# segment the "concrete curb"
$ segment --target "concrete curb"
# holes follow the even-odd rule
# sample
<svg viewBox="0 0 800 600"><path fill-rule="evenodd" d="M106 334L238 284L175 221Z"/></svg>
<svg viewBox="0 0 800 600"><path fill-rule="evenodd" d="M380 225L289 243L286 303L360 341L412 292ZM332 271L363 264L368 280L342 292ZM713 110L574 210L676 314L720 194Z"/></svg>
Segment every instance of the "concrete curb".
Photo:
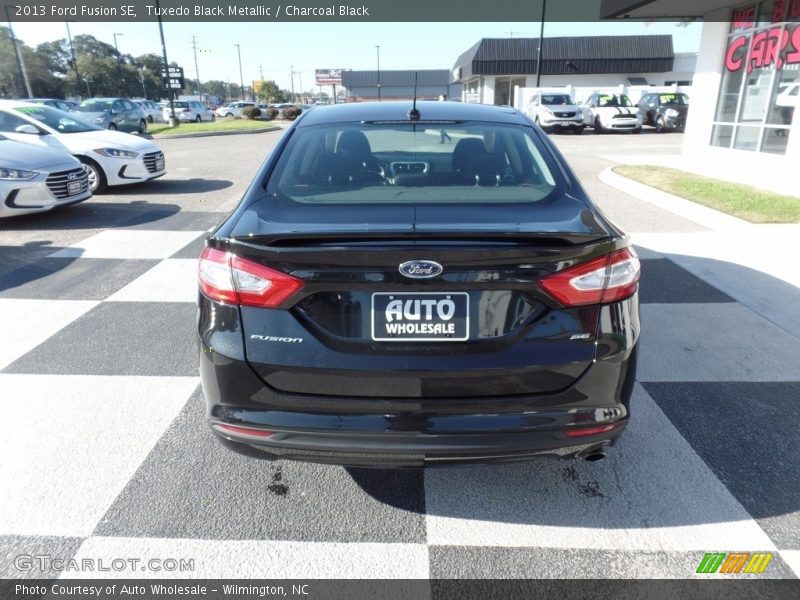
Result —
<svg viewBox="0 0 800 600"><path fill-rule="evenodd" d="M598 177L601 182L672 213L715 231L739 231L753 228L755 224L688 200L635 181L618 174L612 171L613 167L609 167L600 173Z"/></svg>
<svg viewBox="0 0 800 600"><path fill-rule="evenodd" d="M149 137L149 139L159 140L168 139L178 139L204 137L210 137L231 135L264 133L283 129L279 126L272 126L263 128L247 130L238 130L214 132L199 132L183 134L161 135L157 134Z"/></svg>

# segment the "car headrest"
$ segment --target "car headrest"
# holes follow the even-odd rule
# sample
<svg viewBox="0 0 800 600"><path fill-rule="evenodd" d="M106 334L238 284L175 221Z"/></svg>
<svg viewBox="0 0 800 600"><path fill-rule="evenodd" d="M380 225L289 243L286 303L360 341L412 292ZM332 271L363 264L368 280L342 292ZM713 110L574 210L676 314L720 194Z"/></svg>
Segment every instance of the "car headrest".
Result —
<svg viewBox="0 0 800 600"><path fill-rule="evenodd" d="M465 138L458 141L453 151L452 158L452 167L454 171L461 171L473 169L478 162L488 154L483 141L477 138Z"/></svg>
<svg viewBox="0 0 800 600"><path fill-rule="evenodd" d="M368 140L362 131L348 130L341 133L339 137L336 150L336 154L341 154L361 157L365 157L371 155L371 149Z"/></svg>

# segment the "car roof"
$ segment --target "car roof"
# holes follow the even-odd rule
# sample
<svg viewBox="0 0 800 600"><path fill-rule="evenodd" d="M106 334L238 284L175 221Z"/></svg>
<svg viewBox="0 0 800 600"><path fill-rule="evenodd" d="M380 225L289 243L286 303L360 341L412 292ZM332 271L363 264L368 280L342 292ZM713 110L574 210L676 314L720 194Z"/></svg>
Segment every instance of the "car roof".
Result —
<svg viewBox="0 0 800 600"><path fill-rule="evenodd" d="M298 123L298 127L330 123L382 120L397 121L408 121L408 112L412 109L413 101L389 101L387 102L361 102L319 106L315 110L306 112L304 117ZM440 120L457 120L482 121L529 125L528 119L514 108L461 102L417 102L417 108L421 121Z"/></svg>

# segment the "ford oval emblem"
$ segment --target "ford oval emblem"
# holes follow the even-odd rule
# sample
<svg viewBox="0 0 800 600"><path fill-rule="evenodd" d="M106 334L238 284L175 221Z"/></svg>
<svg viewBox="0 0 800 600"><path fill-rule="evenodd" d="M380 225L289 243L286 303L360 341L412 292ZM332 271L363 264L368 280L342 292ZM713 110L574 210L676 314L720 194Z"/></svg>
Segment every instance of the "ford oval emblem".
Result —
<svg viewBox="0 0 800 600"><path fill-rule="evenodd" d="M436 277L442 273L443 269L442 265L434 261L426 260L410 260L399 265L399 272L406 277L417 279L427 279Z"/></svg>

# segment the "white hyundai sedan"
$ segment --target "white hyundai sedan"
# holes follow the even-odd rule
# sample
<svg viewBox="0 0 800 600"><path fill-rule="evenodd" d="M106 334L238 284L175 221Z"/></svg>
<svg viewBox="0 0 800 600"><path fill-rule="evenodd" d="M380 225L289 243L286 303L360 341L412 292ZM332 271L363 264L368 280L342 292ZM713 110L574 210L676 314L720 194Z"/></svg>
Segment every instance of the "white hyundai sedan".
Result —
<svg viewBox="0 0 800 600"><path fill-rule="evenodd" d="M77 159L62 151L20 143L6 138L0 135L0 217L7 217L47 211L57 207L81 202L91 197L87 173Z"/></svg>
<svg viewBox="0 0 800 600"><path fill-rule="evenodd" d="M130 134L103 129L83 121L74 113L67 113L51 107L18 101L0 100L0 134L17 141L55 149L71 154L81 162L88 174L91 192L97 194L102 193L109 186L124 185L146 181L160 177L166 173L164 153L154 143Z"/></svg>

